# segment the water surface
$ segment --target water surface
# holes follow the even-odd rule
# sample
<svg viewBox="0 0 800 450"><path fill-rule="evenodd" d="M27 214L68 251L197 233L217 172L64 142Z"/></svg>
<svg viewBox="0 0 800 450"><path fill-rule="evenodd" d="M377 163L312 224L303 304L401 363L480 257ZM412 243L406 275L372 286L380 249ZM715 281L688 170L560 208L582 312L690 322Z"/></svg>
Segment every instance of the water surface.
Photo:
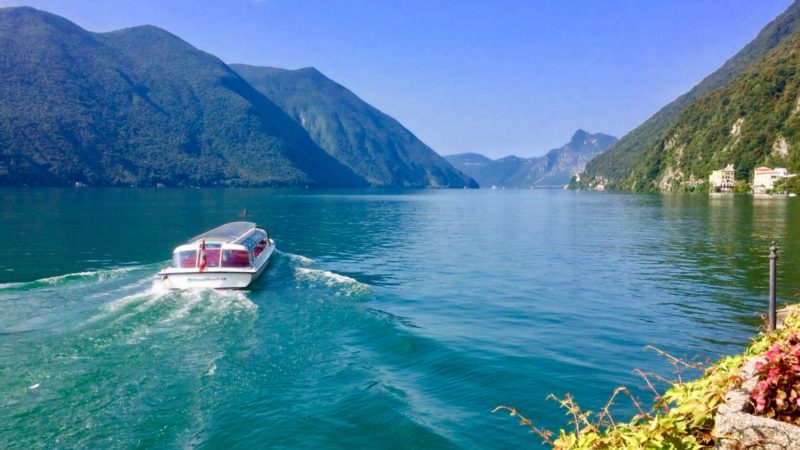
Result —
<svg viewBox="0 0 800 450"><path fill-rule="evenodd" d="M628 385L646 400L650 398L632 371L638 367L670 375L667 362L642 347L650 344L682 357L712 357L740 351L759 326L767 291L767 248L773 238L781 246L779 296L790 301L798 290L800 200L782 198L623 195L554 191L339 191L127 189L1 189L0 252L0 447L128 448L132 447L275 448L495 448L538 445L538 440L506 415L489 413L497 404L513 404L547 428L566 426L564 415L546 395L572 393L581 405L597 410L617 385ZM242 208L272 231L279 249L264 277L249 291L170 292L161 288L154 274L168 263L170 248L201 231L236 218ZM619 418L633 411L620 401Z"/></svg>

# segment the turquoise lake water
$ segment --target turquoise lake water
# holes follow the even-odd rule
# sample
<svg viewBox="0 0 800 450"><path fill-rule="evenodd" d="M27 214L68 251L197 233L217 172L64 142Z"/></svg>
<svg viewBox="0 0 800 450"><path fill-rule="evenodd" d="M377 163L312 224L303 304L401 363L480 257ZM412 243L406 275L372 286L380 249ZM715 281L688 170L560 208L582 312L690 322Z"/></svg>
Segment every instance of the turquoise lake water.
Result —
<svg viewBox="0 0 800 450"><path fill-rule="evenodd" d="M800 199L689 195L625 195L556 191L334 191L127 189L1 189L0 270L0 448L474 448L539 447L539 440L506 414L490 412L498 404L514 405L541 426L555 429L568 425L564 413L546 395L572 393L581 406L597 410L618 385L629 385L648 405L652 397L632 371L638 367L670 376L670 365L644 345L652 345L678 356L703 359L741 351L758 328L767 303L767 247L774 238L780 247L779 298L789 302L800 289ZM247 207L253 220L269 227L279 248L263 278L249 291L169 292L160 287L155 272L167 265L172 248L195 234L236 218ZM619 399L618 419L634 412L629 403Z"/></svg>

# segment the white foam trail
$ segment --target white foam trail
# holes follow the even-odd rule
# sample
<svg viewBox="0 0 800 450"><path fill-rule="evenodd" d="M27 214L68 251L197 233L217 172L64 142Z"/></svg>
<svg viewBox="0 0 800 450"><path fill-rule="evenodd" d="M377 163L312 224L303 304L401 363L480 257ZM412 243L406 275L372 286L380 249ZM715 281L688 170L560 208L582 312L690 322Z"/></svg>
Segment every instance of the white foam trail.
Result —
<svg viewBox="0 0 800 450"><path fill-rule="evenodd" d="M326 270L305 268L298 267L294 269L298 276L306 279L314 283L321 283L328 287L339 287L344 288L345 295L350 295L369 292L371 287L350 277Z"/></svg>
<svg viewBox="0 0 800 450"><path fill-rule="evenodd" d="M304 266L312 266L315 262L314 260L308 257L301 255L283 252L279 252L282 254L290 258L293 262L298 263Z"/></svg>
<svg viewBox="0 0 800 450"><path fill-rule="evenodd" d="M73 278L86 278L97 274L99 272L91 271L83 271L85 272L80 272L50 277L37 280L34 282L53 285L57 284L62 281Z"/></svg>
<svg viewBox="0 0 800 450"><path fill-rule="evenodd" d="M100 313L93 316L87 320L91 323L109 317L125 307L136 304L135 312L141 312L147 309L157 300L164 297L169 292L158 277L148 277L141 283L134 284L146 284L147 280L151 282L150 287L142 291L136 292L122 297L104 304L100 308ZM117 320L126 317L132 313L120 316Z"/></svg>
<svg viewBox="0 0 800 450"><path fill-rule="evenodd" d="M139 288L148 284L148 283L153 284L153 277L145 277L134 282L120 287L114 291L106 291L93 294L86 297L88 299L93 299L105 297L112 295L117 291L126 291L134 289Z"/></svg>
<svg viewBox="0 0 800 450"><path fill-rule="evenodd" d="M164 296L168 291L163 285L160 279L154 279L148 289L125 296L106 304L101 308L109 312L113 312L128 305L135 303L143 299L156 299ZM141 304L147 303L146 301Z"/></svg>
<svg viewBox="0 0 800 450"><path fill-rule="evenodd" d="M194 307L202 303L203 303L205 295L208 295L205 290L201 290L188 290L178 293L180 300L180 307L172 312L169 316L160 322L164 324L177 321L187 316Z"/></svg>
<svg viewBox="0 0 800 450"><path fill-rule="evenodd" d="M37 282L52 285L60 284L61 282L75 278L97 278L98 281L104 281L118 278L129 272L140 269L142 266L133 266L129 267L94 271L86 271L50 277L37 280Z"/></svg>
<svg viewBox="0 0 800 450"><path fill-rule="evenodd" d="M23 288L27 286L35 287L40 285L47 286L58 286L66 283L70 281L82 281L94 279L100 282L112 280L119 278L130 272L144 269L149 266L130 266L110 269L106 269L90 271L84 271L43 278L28 282L10 283L6 283L0 284L0 290Z"/></svg>
<svg viewBox="0 0 800 450"><path fill-rule="evenodd" d="M258 309L258 305L253 302L246 296L244 291L234 290L213 290L209 293L210 309L214 311L223 312L232 308L254 311Z"/></svg>

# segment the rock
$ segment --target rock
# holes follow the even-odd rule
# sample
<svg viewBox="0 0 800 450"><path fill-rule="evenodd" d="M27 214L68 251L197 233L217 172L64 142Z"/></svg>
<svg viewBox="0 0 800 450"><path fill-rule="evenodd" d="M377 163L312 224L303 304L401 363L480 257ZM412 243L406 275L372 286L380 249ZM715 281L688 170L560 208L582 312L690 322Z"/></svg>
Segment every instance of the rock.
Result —
<svg viewBox="0 0 800 450"><path fill-rule="evenodd" d="M726 401L718 410L715 419L714 435L717 441L716 448L727 450L753 449L780 450L796 449L800 448L800 427L791 424L753 415L749 392L756 387L757 379L754 375L756 362L764 360L760 358L753 358L744 367L741 374L742 378L746 380L740 388L730 391L726 396Z"/></svg>

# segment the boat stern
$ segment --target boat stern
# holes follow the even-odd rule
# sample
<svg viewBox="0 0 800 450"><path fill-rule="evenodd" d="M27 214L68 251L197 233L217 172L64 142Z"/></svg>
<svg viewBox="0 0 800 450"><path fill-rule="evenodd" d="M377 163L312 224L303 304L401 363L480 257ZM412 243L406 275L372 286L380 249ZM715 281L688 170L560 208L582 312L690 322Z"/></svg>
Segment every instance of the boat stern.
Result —
<svg viewBox="0 0 800 450"><path fill-rule="evenodd" d="M172 289L242 289L248 287L253 279L253 274L244 272L211 272L189 273L163 273L162 271L161 276L162 281L167 288Z"/></svg>

